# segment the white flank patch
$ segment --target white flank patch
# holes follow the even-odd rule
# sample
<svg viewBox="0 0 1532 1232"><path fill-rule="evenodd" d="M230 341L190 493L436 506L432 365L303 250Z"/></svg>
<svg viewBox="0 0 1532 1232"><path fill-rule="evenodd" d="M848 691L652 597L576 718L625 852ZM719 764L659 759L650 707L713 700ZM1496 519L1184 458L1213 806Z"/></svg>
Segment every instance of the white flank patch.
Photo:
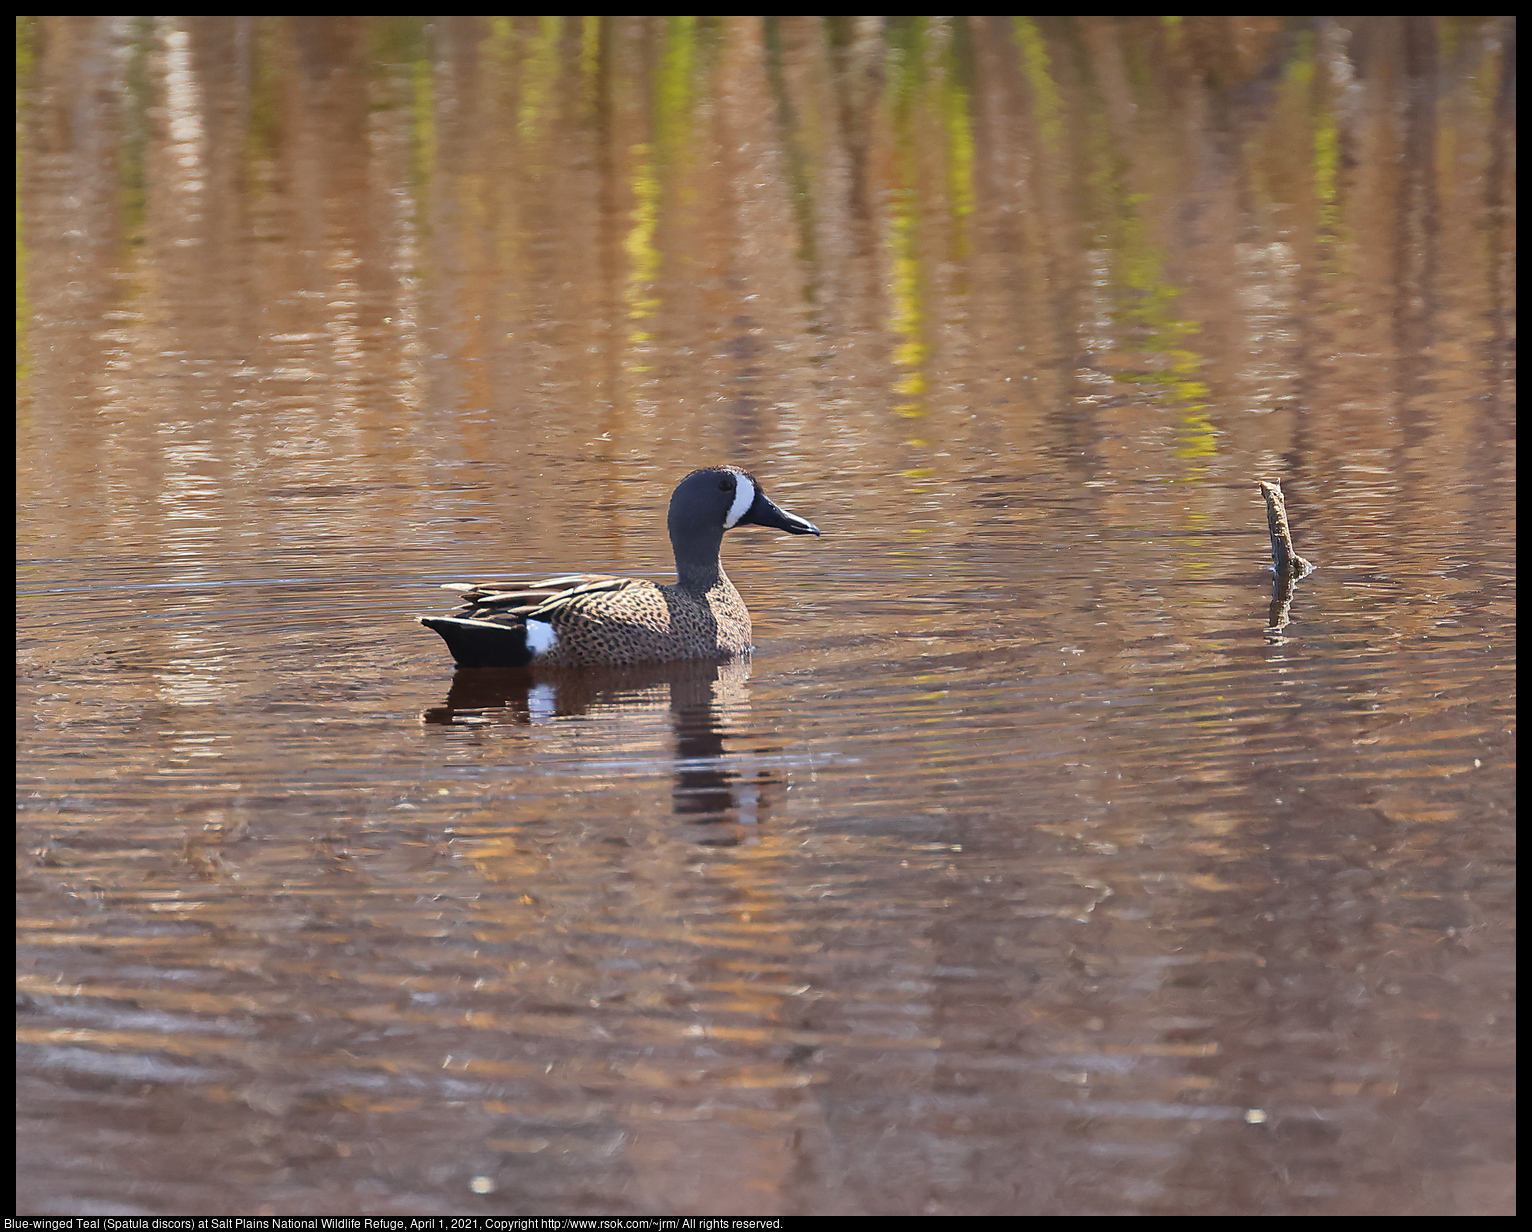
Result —
<svg viewBox="0 0 1532 1232"><path fill-rule="evenodd" d="M528 619L526 623L526 634L527 644L534 657L544 655L556 645L557 635L551 623L542 621Z"/></svg>
<svg viewBox="0 0 1532 1232"><path fill-rule="evenodd" d="M754 484L743 475L737 475L736 495L724 522L725 529L733 528L741 517L750 509L754 502L756 493Z"/></svg>

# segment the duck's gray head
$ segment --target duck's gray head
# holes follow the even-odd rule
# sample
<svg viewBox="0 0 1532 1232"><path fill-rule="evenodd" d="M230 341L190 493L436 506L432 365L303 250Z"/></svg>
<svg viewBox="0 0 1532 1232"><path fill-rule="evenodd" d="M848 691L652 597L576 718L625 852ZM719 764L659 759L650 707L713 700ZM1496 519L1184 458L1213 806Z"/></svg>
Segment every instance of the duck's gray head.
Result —
<svg viewBox="0 0 1532 1232"><path fill-rule="evenodd" d="M686 476L675 489L670 502L667 521L671 537L679 552L683 541L715 544L724 531L742 525L756 525L778 529L791 534L822 534L814 524L782 509L769 499L753 476L738 467L720 466L698 469Z"/></svg>

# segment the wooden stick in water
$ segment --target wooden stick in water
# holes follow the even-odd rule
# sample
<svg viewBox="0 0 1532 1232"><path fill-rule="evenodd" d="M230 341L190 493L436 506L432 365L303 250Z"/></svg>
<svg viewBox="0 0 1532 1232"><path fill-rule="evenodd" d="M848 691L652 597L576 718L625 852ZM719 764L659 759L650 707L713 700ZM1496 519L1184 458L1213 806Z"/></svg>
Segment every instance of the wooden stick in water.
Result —
<svg viewBox="0 0 1532 1232"><path fill-rule="evenodd" d="M1285 500L1279 484L1258 481L1265 502L1274 563L1279 574L1292 573L1300 577L1308 574L1315 568L1313 564L1297 554L1294 549L1285 507Z"/></svg>

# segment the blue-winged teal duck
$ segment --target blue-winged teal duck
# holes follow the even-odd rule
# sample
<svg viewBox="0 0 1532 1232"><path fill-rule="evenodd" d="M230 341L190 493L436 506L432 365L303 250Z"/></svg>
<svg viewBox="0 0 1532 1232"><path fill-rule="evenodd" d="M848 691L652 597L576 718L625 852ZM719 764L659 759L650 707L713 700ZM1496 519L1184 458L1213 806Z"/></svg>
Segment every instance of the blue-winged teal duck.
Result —
<svg viewBox="0 0 1532 1232"><path fill-rule="evenodd" d="M821 534L815 525L774 505L751 474L732 466L697 469L682 480L671 496L667 521L679 578L674 585L604 575L570 574L524 583L446 586L460 592L464 605L448 616L417 618L445 640L459 668L512 667L532 663L553 666L615 665L672 660L733 657L751 649L752 628L748 609L719 562L723 532L741 525L759 525L797 534Z"/></svg>

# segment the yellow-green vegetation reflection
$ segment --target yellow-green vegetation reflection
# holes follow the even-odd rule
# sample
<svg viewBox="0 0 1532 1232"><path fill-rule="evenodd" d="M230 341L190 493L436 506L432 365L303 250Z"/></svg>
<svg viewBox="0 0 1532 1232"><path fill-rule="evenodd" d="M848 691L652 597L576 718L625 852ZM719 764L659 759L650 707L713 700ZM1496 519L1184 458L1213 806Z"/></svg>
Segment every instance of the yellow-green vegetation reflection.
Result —
<svg viewBox="0 0 1532 1232"><path fill-rule="evenodd" d="M523 156L529 163L536 164L543 135L548 126L550 105L561 68L559 54L561 19L556 16L541 16L536 31L527 39L519 75L521 86L516 113L518 133L523 145ZM496 24L507 24L507 19L497 17Z"/></svg>
<svg viewBox="0 0 1532 1232"><path fill-rule="evenodd" d="M925 417L926 378L923 369L928 352L924 337L923 286L919 239L918 162L913 97L919 81L924 19L911 16L889 23L888 93L892 103L894 183L889 194L886 243L891 279L889 298L889 328L896 341L892 359L901 374L893 383L896 414L912 420ZM910 440L911 446L924 446L924 441Z"/></svg>
<svg viewBox="0 0 1532 1232"><path fill-rule="evenodd" d="M1062 136L1062 98L1053 79L1051 62L1047 47L1034 18L1016 15L1013 19L1013 32L1019 50L1022 70L1030 88L1032 105L1038 134L1050 154L1059 153Z"/></svg>
<svg viewBox="0 0 1532 1232"><path fill-rule="evenodd" d="M633 206L632 223L624 243L629 266L625 298L629 320L636 323L657 313L662 303L653 291L659 270L660 254L655 242L659 215L660 186L650 143L637 143L631 149ZM652 333L635 327L630 333L630 342L642 345L652 340ZM630 363L630 371L644 372L650 369Z"/></svg>
<svg viewBox="0 0 1532 1232"><path fill-rule="evenodd" d="M638 355L655 338L652 331L637 324L660 313L663 304L658 291L661 266L660 225L666 199L672 209L667 224L684 228L695 209L696 193L688 174L693 156L692 126L697 92L699 22L695 16L667 17L662 51L652 93L652 141L636 143L630 149L631 164L632 222L624 243L628 266L625 293L627 316L634 325L628 339L638 352L624 364L629 373L650 373L653 366L639 362Z"/></svg>
<svg viewBox="0 0 1532 1232"><path fill-rule="evenodd" d="M1116 381L1150 387L1159 401L1180 405L1185 411L1178 436L1178 457L1189 459L1211 456L1216 447L1216 431L1206 413L1210 390L1198 376L1207 359L1186 343L1202 330L1199 322L1174 315L1173 309L1183 289L1170 284L1165 276L1163 251L1149 239L1147 224L1138 209L1147 198L1132 193L1125 198L1118 222L1116 277L1116 303L1112 316L1120 327L1119 346L1125 352L1141 355L1144 367L1115 374Z"/></svg>

